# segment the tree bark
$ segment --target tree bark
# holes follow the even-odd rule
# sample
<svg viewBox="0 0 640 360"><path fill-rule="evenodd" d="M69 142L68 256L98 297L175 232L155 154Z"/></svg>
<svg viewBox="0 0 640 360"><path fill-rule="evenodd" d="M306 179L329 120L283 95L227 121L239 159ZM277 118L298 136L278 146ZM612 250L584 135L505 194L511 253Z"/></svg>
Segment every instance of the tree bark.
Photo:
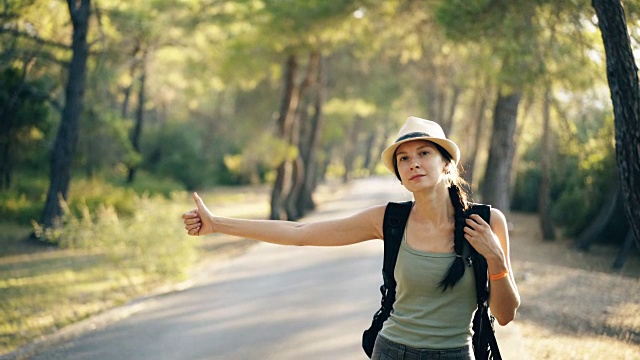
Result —
<svg viewBox="0 0 640 360"><path fill-rule="evenodd" d="M68 72L68 77L65 92L65 103L60 124L50 159L50 182L42 218L42 222L45 229L60 226L62 211L59 197L67 200L73 162L78 141L79 120L82 111L88 52L87 36L91 9L91 0L67 0L69 10L73 27L72 42L72 57Z"/></svg>
<svg viewBox="0 0 640 360"><path fill-rule="evenodd" d="M11 179L12 175L10 161L10 142L8 139L5 141L0 141L0 189L8 189L11 185Z"/></svg>
<svg viewBox="0 0 640 360"><path fill-rule="evenodd" d="M144 118L144 109L146 98L145 88L146 90L147 64L147 50L145 49L142 55L141 71L139 81L138 98L138 102L136 111L135 124L134 128L131 134L131 142L134 151L139 154L141 153L140 141L142 133ZM134 182L137 168L137 164L130 164L127 182L131 184Z"/></svg>
<svg viewBox="0 0 640 360"><path fill-rule="evenodd" d="M309 122L308 133L305 147L308 151L301 152L305 164L307 164L304 175L303 184L300 194L297 206L300 213L305 214L316 206L312 196L315 191L317 184L318 167L317 156L321 133L323 125L323 107L326 89L325 67L323 63L324 61L320 54L318 54L317 76L315 85L314 112Z"/></svg>
<svg viewBox="0 0 640 360"><path fill-rule="evenodd" d="M625 239L620 248L612 265L612 268L616 270L621 270L624 266L629 254L634 250L634 238L633 231L630 229L625 237Z"/></svg>
<svg viewBox="0 0 640 360"><path fill-rule="evenodd" d="M544 240L556 240L554 225L551 216L550 190L551 186L550 155L551 150L550 141L551 134L550 123L550 99L549 88L544 93L543 114L543 127L542 146L540 162L541 179L538 197L538 209L541 228Z"/></svg>
<svg viewBox="0 0 640 360"><path fill-rule="evenodd" d="M283 139L288 138L290 125L292 123L297 100L295 97L296 90L295 79L298 68L297 60L294 55L290 55L287 60L285 67L284 90L279 115L277 122L278 136ZM285 219L283 194L287 192L290 185L290 166L289 162L285 160L278 166L276 178L272 189L270 206L271 208L270 219Z"/></svg>
<svg viewBox="0 0 640 360"><path fill-rule="evenodd" d="M470 152L466 157L465 175L465 179L473 190L474 175L475 173L477 159L477 155L479 151L480 145L480 141L482 134L482 129L484 121L484 114L487 102L485 96L481 94L478 94L479 105L478 105L474 132L475 130L472 148Z"/></svg>
<svg viewBox="0 0 640 360"><path fill-rule="evenodd" d="M343 183L347 183L351 179L353 175L353 170L354 164L357 154L357 150L358 136L361 132L362 121L363 121L362 117L357 114L350 129L347 134L347 138L345 146L345 153L343 162L344 170L343 178L342 179Z"/></svg>
<svg viewBox="0 0 640 360"><path fill-rule="evenodd" d="M593 0L592 4L597 15L606 54L607 74L614 113L616 148L616 158L619 174L621 191L625 207L625 211L633 232L636 243L640 247L640 95L638 71L630 44L630 40L626 25L624 10L620 0Z"/></svg>
<svg viewBox="0 0 640 360"><path fill-rule="evenodd" d="M128 111L131 92L135 82L131 81L132 82L123 89L123 101L121 107L121 117L125 120L128 116ZM133 80L138 67L139 61L137 58L140 51L140 47L139 43L136 43L130 60L129 71L129 77Z"/></svg>
<svg viewBox="0 0 640 360"><path fill-rule="evenodd" d="M452 85L452 92L448 108L446 115L444 113L440 116L444 117L441 119L442 123L442 127L445 134L450 134L453 126L455 114L456 112L460 96L462 92L461 87L454 85Z"/></svg>
<svg viewBox="0 0 640 360"><path fill-rule="evenodd" d="M596 216L589 224L585 230L576 238L575 243L576 248L584 251L588 251L591 245L601 234L603 230L610 221L612 216L615 216L616 211L615 210L620 197L620 191L619 186L616 186L607 196L605 202Z"/></svg>
<svg viewBox="0 0 640 360"><path fill-rule="evenodd" d="M298 156L293 162L293 168L290 193L287 196L285 205L287 214L289 220L296 220L303 216L304 212L299 205L301 195L305 184L305 180L310 169L313 165L309 161L309 154L312 150L306 140L309 136L309 132L313 128L307 119L308 117L306 107L298 105L296 109L296 121L293 125L290 143L298 148ZM320 53L316 51L312 51L309 56L309 63L307 73L299 89L299 93L300 103L303 103L303 99L308 89L315 88L318 82L318 78L320 63Z"/></svg>
<svg viewBox="0 0 640 360"><path fill-rule="evenodd" d="M363 168L369 170L373 169L376 162L374 159L373 150L375 146L377 135L376 131L371 131L367 137L365 141L365 155L363 163Z"/></svg>
<svg viewBox="0 0 640 360"><path fill-rule="evenodd" d="M515 144L514 139L516 127L518 107L522 95L518 91L513 91L504 96L500 91L496 104L493 120L493 129L489 154L482 190L482 197L484 202L502 210L507 213L510 208L511 174L513 158L515 153Z"/></svg>

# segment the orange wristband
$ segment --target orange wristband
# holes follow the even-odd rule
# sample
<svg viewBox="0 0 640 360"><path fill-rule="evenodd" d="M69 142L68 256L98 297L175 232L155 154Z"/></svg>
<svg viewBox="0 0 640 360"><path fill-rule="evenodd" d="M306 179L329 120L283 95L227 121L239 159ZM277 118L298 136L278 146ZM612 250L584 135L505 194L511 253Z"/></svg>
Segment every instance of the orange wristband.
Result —
<svg viewBox="0 0 640 360"><path fill-rule="evenodd" d="M489 274L489 279L492 280L499 280L506 277L509 274L508 269L505 269L505 270L497 274Z"/></svg>

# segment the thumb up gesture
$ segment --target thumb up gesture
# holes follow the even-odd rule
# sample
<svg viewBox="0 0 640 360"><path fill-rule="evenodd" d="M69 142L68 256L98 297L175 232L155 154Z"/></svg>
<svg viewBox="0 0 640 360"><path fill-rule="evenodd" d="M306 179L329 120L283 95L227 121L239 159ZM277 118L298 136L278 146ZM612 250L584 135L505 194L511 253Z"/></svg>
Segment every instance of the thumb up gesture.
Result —
<svg viewBox="0 0 640 360"><path fill-rule="evenodd" d="M193 199L197 207L182 214L182 218L188 234L194 236L210 234L215 232L213 225L213 217L211 213L197 193L193 192Z"/></svg>

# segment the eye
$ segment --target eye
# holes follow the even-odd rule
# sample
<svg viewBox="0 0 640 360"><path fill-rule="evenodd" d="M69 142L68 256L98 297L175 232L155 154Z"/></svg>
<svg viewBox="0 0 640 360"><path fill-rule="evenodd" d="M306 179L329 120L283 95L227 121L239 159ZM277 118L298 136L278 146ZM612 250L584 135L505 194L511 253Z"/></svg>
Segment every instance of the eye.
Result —
<svg viewBox="0 0 640 360"><path fill-rule="evenodd" d="M429 152L431 151L425 150L423 150L419 152L420 156L425 156L431 153Z"/></svg>
<svg viewBox="0 0 640 360"><path fill-rule="evenodd" d="M404 155L400 156L399 156L397 160L399 162L408 160L408 156Z"/></svg>

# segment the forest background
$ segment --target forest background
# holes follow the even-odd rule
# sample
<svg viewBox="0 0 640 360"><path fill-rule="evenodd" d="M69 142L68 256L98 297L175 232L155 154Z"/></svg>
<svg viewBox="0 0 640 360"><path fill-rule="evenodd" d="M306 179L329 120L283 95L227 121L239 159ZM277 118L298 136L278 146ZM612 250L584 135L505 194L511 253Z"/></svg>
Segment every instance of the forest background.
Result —
<svg viewBox="0 0 640 360"><path fill-rule="evenodd" d="M507 212L538 212L544 239L570 238L581 251L597 243L618 248L617 268L634 249L633 234L625 212L616 156L616 132L603 43L594 9L587 1L367 0L122 1L118 0L19 1L3 1L0 23L0 311L0 350L11 350L49 332L150 291L165 283L185 278L199 253L198 244L184 235L174 218L183 211L190 190L208 190L209 201L246 201L237 186L267 187L271 198L264 216L296 221L313 208L317 187L333 178L346 183L352 178L385 173L378 156L408 115L437 120L463 151L462 164L477 201L489 203ZM624 1L626 21L632 48L638 50L640 2ZM254 209L238 215L259 216L264 212Z"/></svg>

